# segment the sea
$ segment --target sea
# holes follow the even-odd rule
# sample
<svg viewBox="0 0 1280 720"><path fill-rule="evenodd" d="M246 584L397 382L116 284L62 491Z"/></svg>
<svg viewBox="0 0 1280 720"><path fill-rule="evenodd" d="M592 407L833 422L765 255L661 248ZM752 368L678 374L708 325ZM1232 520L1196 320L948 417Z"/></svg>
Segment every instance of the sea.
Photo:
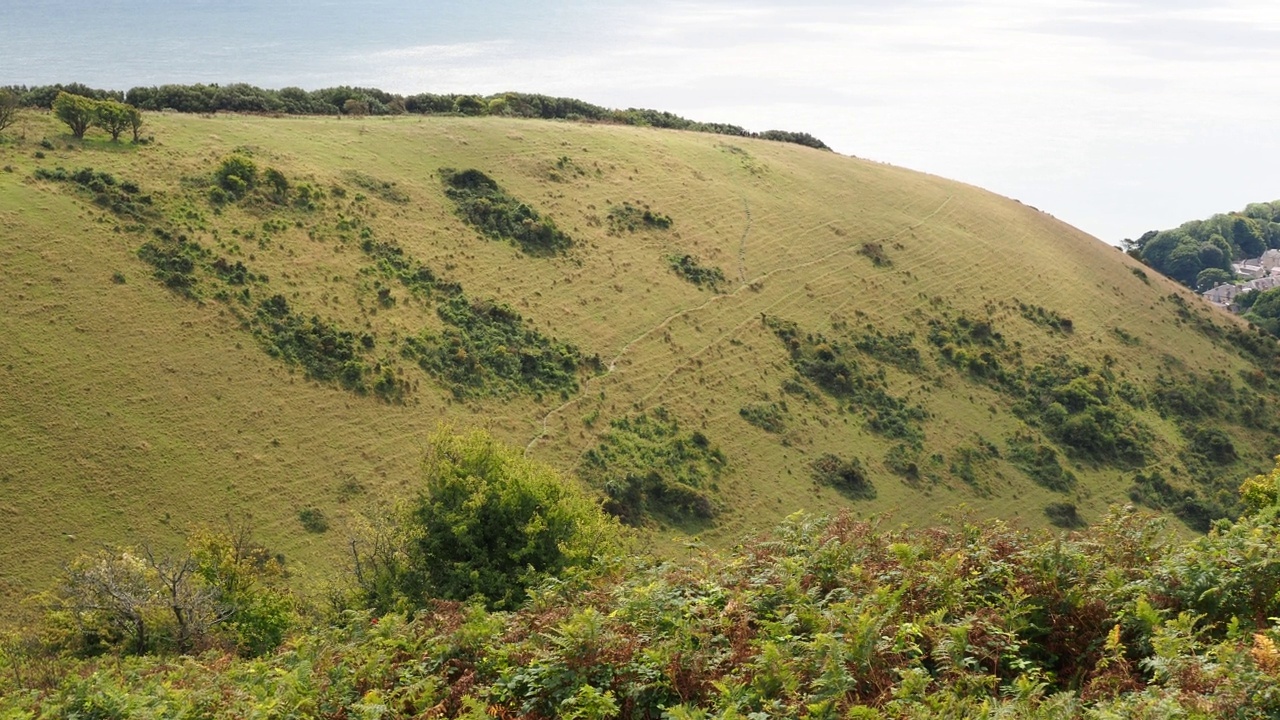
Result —
<svg viewBox="0 0 1280 720"><path fill-rule="evenodd" d="M619 20L621 3L578 0L539 2L500 0L454 2L395 0L0 0L0 85L32 85L78 82L96 87L124 90L141 84L246 82L265 87L299 86L309 89L344 84L380 87L394 92L461 91L458 87L425 87L436 81L455 85L467 79L448 70L463 61L482 59L485 54L578 52L601 38L600 27ZM507 57L503 61L519 63L520 57Z"/></svg>

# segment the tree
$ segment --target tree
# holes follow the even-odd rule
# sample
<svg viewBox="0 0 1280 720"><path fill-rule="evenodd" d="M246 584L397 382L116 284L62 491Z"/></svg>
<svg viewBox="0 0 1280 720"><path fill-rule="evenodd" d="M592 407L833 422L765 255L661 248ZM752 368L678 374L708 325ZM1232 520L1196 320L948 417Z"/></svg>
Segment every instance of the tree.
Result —
<svg viewBox="0 0 1280 720"><path fill-rule="evenodd" d="M356 117L363 117L369 114L369 103L361 99L352 97L346 100L343 104L342 109L345 114Z"/></svg>
<svg viewBox="0 0 1280 720"><path fill-rule="evenodd" d="M189 539L186 553L178 555L159 555L150 549L108 548L77 560L65 569L53 609L70 614L88 650L104 642L126 642L126 650L138 654L170 649L185 653L217 639L245 654L260 654L278 646L293 617L288 595L274 586L281 573L280 565L263 548L249 541L246 530L196 533Z"/></svg>
<svg viewBox="0 0 1280 720"><path fill-rule="evenodd" d="M1216 267L1209 267L1201 271L1196 277L1195 289L1199 292L1205 292L1219 285L1230 282L1232 278L1231 273Z"/></svg>
<svg viewBox="0 0 1280 720"><path fill-rule="evenodd" d="M93 124L110 134L113 142L118 142L119 135L130 126L130 107L122 103L111 100L105 100L95 103Z"/></svg>
<svg viewBox="0 0 1280 720"><path fill-rule="evenodd" d="M76 138L83 138L85 133L95 120L98 101L85 97L64 92L60 92L51 105L55 116L69 127Z"/></svg>
<svg viewBox="0 0 1280 720"><path fill-rule="evenodd" d="M1262 236L1256 223L1252 220L1238 215L1231 221L1231 239L1240 250L1242 258L1257 258L1267 249L1267 245Z"/></svg>
<svg viewBox="0 0 1280 720"><path fill-rule="evenodd" d="M126 106L128 109L127 119L129 128L132 132L133 142L137 144L140 140L140 131L144 123L142 112L137 108L133 106Z"/></svg>
<svg viewBox="0 0 1280 720"><path fill-rule="evenodd" d="M19 107L20 107L20 97L15 93L6 89L0 89L0 131L2 131L16 121Z"/></svg>
<svg viewBox="0 0 1280 720"><path fill-rule="evenodd" d="M1247 480L1242 485L1240 489L1241 498L1249 511L1257 513L1270 508L1273 509L1280 505L1280 456L1276 456L1275 461L1275 468L1268 474L1261 474Z"/></svg>
<svg viewBox="0 0 1280 720"><path fill-rule="evenodd" d="M356 571L367 600L378 609L387 609L397 602L420 608L431 597L455 600L481 599L491 609L513 609L523 603L528 588L545 577L558 575L567 569L592 565L601 554L617 549L621 529L583 491L549 467L524 458L521 453L498 443L482 430L459 436L443 431L435 436L425 464L425 486L419 495L402 510L393 540L384 530L370 549L356 552ZM385 597L393 589L397 599Z"/></svg>

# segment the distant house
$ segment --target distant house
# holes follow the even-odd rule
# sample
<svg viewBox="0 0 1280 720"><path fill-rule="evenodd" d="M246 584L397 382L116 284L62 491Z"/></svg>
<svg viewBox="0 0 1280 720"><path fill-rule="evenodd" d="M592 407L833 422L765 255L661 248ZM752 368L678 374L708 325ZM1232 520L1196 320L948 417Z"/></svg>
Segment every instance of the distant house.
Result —
<svg viewBox="0 0 1280 720"><path fill-rule="evenodd" d="M1210 302L1224 307L1229 306L1234 302L1235 297L1241 293L1243 289L1241 285L1227 284L1221 284L1203 293L1203 297Z"/></svg>
<svg viewBox="0 0 1280 720"><path fill-rule="evenodd" d="M1280 270L1280 249L1269 249L1258 260L1260 265L1270 274L1274 274Z"/></svg>
<svg viewBox="0 0 1280 720"><path fill-rule="evenodd" d="M1272 249L1266 251L1261 257L1242 260L1241 262L1232 264L1233 269L1238 276L1248 279L1255 279L1275 274L1280 273L1280 250Z"/></svg>

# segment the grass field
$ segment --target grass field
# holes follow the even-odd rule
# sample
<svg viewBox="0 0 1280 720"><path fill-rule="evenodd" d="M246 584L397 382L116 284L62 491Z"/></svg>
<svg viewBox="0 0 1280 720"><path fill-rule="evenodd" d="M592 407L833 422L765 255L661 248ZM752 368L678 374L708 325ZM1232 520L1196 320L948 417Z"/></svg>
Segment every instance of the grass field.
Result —
<svg viewBox="0 0 1280 720"><path fill-rule="evenodd" d="M284 554L302 585L323 582L345 565L344 547L362 512L412 491L426 437L441 424L480 427L571 474L616 419L661 407L722 450L728 466L710 494L720 513L709 523L653 523L647 535L657 547L677 548L693 531L710 544L728 544L799 509L826 511L852 504L858 514L889 512L904 522L927 523L951 507L1041 526L1045 504L1070 500L1087 520L1126 498L1136 467L1073 458L1076 488L1065 494L1037 486L1002 453L977 458L970 473L956 462L988 444L1001 450L1020 431L1043 437L1006 393L943 362L927 340L930 320L961 315L988 320L1028 366L1062 354L1150 391L1158 380L1219 371L1239 389L1254 363L1213 335L1237 321L1200 307L1190 294L1102 243L1029 206L942 178L792 145L691 133L532 120L398 117L359 120L149 115L150 146L72 140L49 116L27 115L0 143L0 503L9 538L0 547L0 591L13 600L43 585L60 563L103 542L173 543L191 526L250 520L261 540ZM396 351L409 336L443 327L435 302L377 274L360 246L360 233L403 247L406 255L463 288L468 297L510 304L542 335L571 343L601 365L583 370L577 392L459 397ZM295 309L375 339L374 353L409 390L400 404L318 381L265 352L232 303L208 294L190 301L157 282L136 252L159 224L181 231L215 253L244 263ZM869 430L863 417L821 391L807 399L781 389L795 374L786 348L764 318L781 318L828 337L872 325L883 333L910 333L924 360L916 370L862 356L893 394L923 408L920 480L908 482L885 466L897 441ZM568 234L575 244L565 255L528 256L512 243L485 238L460 218L442 188L440 169L479 169ZM206 187L221 159L236 151L326 193L320 209L208 202ZM155 216L139 223L103 208L71 184L34 179L33 172L57 168L102 170L153 195ZM1240 458L1215 470L1225 484L1262 470L1280 449L1272 431L1229 421L1228 414L1203 421L1228 433ZM824 453L860 458L876 491L874 499L854 500L812 479L808 464ZM1132 416L1150 431L1150 465L1178 477L1187 428L1143 403ZM719 294L677 276L668 258L685 254L724 272ZM671 218L671 227L617 228L609 213L627 203ZM742 419L744 405L785 402L783 432L768 432ZM1036 305L1070 321L1070 333L1051 330L1029 318L1019 305ZM306 532L298 517L312 507L329 519L328 532Z"/></svg>

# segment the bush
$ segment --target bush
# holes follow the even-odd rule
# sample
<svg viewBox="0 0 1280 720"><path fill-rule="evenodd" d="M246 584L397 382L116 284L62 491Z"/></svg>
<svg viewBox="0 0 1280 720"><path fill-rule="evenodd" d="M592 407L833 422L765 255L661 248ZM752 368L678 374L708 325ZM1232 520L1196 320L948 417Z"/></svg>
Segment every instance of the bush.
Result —
<svg viewBox="0 0 1280 720"><path fill-rule="evenodd" d="M874 487L866 472L861 460L857 458L844 459L830 453L826 453L811 462L811 470L814 478L818 483L832 487L851 497L858 499L873 499L876 495Z"/></svg>
<svg viewBox="0 0 1280 720"><path fill-rule="evenodd" d="M1081 518L1076 507L1073 503L1061 502L1055 502L1045 506L1043 511L1051 524L1066 529L1075 529L1084 527L1088 524Z"/></svg>
<svg viewBox="0 0 1280 720"><path fill-rule="evenodd" d="M667 258L669 267L680 277L698 287L719 293L723 291L726 279L722 270L717 267L708 267L701 265L699 259L691 255L672 255Z"/></svg>
<svg viewBox="0 0 1280 720"><path fill-rule="evenodd" d="M740 408L739 415L747 422L767 432L774 433L782 433L785 429L785 417L787 412L786 403L758 402Z"/></svg>
<svg viewBox="0 0 1280 720"><path fill-rule="evenodd" d="M716 512L708 494L728 463L724 455L702 432L682 432L678 421L662 407L649 413L615 420L599 444L585 453L579 467L579 475L606 494L605 510L631 525L642 525L650 515L661 515L673 520L710 519Z"/></svg>
<svg viewBox="0 0 1280 720"><path fill-rule="evenodd" d="M256 186L258 181L258 170L256 165L250 158L236 154L224 158L215 172L215 180L218 186L233 198L238 199L242 197Z"/></svg>
<svg viewBox="0 0 1280 720"><path fill-rule="evenodd" d="M570 237L558 229L550 218L544 218L530 206L509 195L492 179L480 171L473 169L458 171L446 168L440 171L445 187L445 194L454 201L459 215L483 234L492 238L514 242L526 253L545 256L564 253L573 244Z"/></svg>
<svg viewBox="0 0 1280 720"><path fill-rule="evenodd" d="M501 445L481 430L458 436L442 430L434 436L424 468L423 489L407 507L400 520L405 543L404 562L395 584L404 601L415 608L424 606L428 597L461 600L479 598L490 609L515 609L524 603L526 590L547 577L559 576L572 568L585 568L616 549L621 537L617 525L604 516L593 502L548 466L525 459L519 451Z"/></svg>

